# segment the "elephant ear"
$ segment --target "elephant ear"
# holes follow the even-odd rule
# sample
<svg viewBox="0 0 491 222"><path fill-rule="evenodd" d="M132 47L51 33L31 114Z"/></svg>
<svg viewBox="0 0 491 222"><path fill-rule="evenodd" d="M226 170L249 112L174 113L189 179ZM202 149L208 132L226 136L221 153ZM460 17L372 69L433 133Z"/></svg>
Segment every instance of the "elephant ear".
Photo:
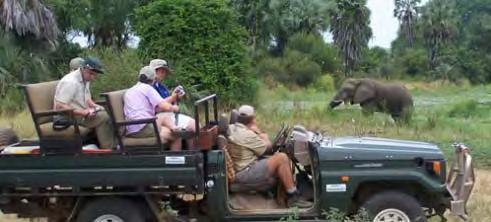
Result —
<svg viewBox="0 0 491 222"><path fill-rule="evenodd" d="M356 89L353 98L353 103L356 104L360 104L371 99L375 98L376 94L376 90L374 85L368 82L363 81L363 82L360 83Z"/></svg>

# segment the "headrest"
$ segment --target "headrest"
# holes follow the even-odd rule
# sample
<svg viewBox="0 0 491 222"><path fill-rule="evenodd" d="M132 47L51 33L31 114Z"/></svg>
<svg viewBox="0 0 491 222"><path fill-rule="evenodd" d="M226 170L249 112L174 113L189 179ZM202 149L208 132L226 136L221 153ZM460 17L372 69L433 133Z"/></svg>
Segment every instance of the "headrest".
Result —
<svg viewBox="0 0 491 222"><path fill-rule="evenodd" d="M228 123L233 124L235 124L236 123L238 119L239 113L237 109L233 109L231 112L230 118L230 122Z"/></svg>
<svg viewBox="0 0 491 222"><path fill-rule="evenodd" d="M223 135L227 135L228 127L229 123L228 122L228 116L224 113L222 113L219 118L218 125L218 134Z"/></svg>

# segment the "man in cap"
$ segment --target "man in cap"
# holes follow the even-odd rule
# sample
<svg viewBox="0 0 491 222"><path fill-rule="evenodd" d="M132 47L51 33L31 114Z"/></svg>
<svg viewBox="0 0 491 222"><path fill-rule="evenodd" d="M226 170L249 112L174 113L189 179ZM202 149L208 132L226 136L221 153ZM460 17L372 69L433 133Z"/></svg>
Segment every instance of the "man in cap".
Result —
<svg viewBox="0 0 491 222"><path fill-rule="evenodd" d="M82 66L72 71L61 79L57 85L54 99L55 103L55 109L73 109L77 120L82 126L95 129L99 144L101 148L113 148L114 144L114 138L112 126L109 117L102 106L97 105L92 99L90 89L90 82L94 80L100 74L104 73L101 62L97 58L91 57L85 58Z"/></svg>
<svg viewBox="0 0 491 222"><path fill-rule="evenodd" d="M84 65L84 59L80 57L76 57L72 59L71 60L69 64L70 69L70 73L71 72L80 68Z"/></svg>
<svg viewBox="0 0 491 222"><path fill-rule="evenodd" d="M145 65L139 72L139 81L132 87L125 92L124 99L124 112L126 120L132 120L145 119L155 117L157 112L179 112L179 106L172 104L160 96L156 90L152 86L154 83L156 74L155 69ZM128 125L126 128L126 136L142 138L140 137L154 137L154 129L152 128L153 124L140 124L136 125ZM172 138L170 130L165 124L165 121L163 117L157 116L157 126L159 126L158 130L163 141L170 140L172 141L170 145L171 150L180 150L180 142L178 139Z"/></svg>
<svg viewBox="0 0 491 222"><path fill-rule="evenodd" d="M173 104L177 104L179 100L185 94L184 90L182 86L177 87L170 93L166 86L161 83L164 81L167 75L171 73L171 70L166 60L160 59L154 59L150 61L149 66L153 68L156 73L155 78L155 82L152 84L155 89L160 95L163 98L168 102ZM164 124L172 130L179 129L185 129L187 132L196 133L195 120L189 116L180 113L176 115L171 112L163 112L158 114L158 116L162 117L165 122ZM186 139L188 149L194 148L194 138Z"/></svg>
<svg viewBox="0 0 491 222"><path fill-rule="evenodd" d="M248 105L243 105L238 109L239 115L236 123L229 126L229 145L228 149L231 157L234 163L234 168L236 172L235 182L245 184L250 187L261 188L274 186L275 179L279 178L285 188L288 198L288 206L292 207L307 208L312 206L312 203L299 199L300 195L294 183L290 160L285 153L277 152L265 158L265 154L270 154L272 144L267 135L260 130L256 123L256 118L254 108Z"/></svg>

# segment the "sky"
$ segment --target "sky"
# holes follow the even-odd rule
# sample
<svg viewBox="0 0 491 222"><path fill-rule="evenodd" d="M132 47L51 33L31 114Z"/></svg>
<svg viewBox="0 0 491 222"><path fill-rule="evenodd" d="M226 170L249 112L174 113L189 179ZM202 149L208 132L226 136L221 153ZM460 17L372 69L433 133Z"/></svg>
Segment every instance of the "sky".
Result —
<svg viewBox="0 0 491 222"><path fill-rule="evenodd" d="M372 29L372 38L369 42L369 47L379 46L385 48L390 48L392 41L397 37L397 33L399 26L398 20L393 16L394 7L394 0L368 0L367 5L371 12L370 19L370 25ZM78 36L73 39L74 42L78 42L83 48L87 46L86 38L82 36ZM332 42L332 38L329 33L324 33L324 39L329 42ZM137 37L129 44L133 47L137 47L139 40ZM421 3L425 3L429 0L422 0Z"/></svg>
<svg viewBox="0 0 491 222"><path fill-rule="evenodd" d="M367 5L371 12L370 19L370 24L372 31L373 36L369 43L369 47L377 46L385 48L390 48L392 41L397 37L397 33L399 26L399 22L393 15L394 8L395 8L393 0L368 0Z"/></svg>

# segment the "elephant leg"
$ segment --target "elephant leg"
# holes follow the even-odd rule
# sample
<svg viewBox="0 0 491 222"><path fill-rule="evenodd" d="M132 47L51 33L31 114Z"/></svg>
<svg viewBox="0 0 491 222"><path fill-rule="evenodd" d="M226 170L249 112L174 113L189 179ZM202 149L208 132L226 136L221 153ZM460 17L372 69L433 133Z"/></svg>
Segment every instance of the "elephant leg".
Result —
<svg viewBox="0 0 491 222"><path fill-rule="evenodd" d="M377 109L377 105L373 102L367 102L359 105L362 107L362 112L364 116L368 116L373 115L373 114Z"/></svg>

